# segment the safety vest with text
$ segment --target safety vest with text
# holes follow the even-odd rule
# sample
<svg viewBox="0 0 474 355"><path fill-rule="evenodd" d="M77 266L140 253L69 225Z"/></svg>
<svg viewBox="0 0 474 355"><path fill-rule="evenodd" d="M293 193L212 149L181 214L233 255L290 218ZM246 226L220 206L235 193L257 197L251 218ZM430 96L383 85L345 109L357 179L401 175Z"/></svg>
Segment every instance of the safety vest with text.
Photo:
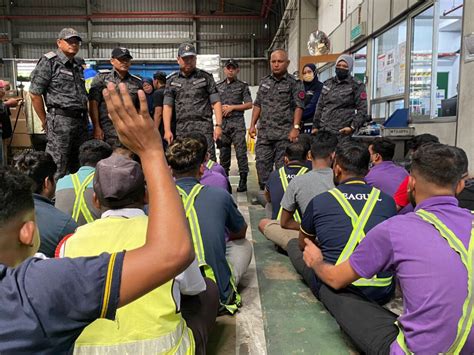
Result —
<svg viewBox="0 0 474 355"><path fill-rule="evenodd" d="M289 183L284 166L279 169L279 175L282 187L285 193L289 184ZM301 223L301 216L297 209L295 211L293 217L296 222ZM308 167L301 167L297 174L294 176L299 176L304 174L308 171ZM277 217L277 221L281 220L281 216L283 208L281 206L280 208Z"/></svg>
<svg viewBox="0 0 474 355"><path fill-rule="evenodd" d="M195 207L195 199L201 191L204 186L205 185L195 184L188 195L181 187L177 186L178 191L182 199L186 217L188 221L193 241L197 262L204 276L212 280L217 284L216 276L211 266L207 264L205 257L205 253L198 216ZM241 305L241 297L237 290L234 278L231 265L227 263L231 272L230 282L233 292L231 292L227 301L225 302L220 301L220 310L225 309L231 314L235 313Z"/></svg>
<svg viewBox="0 0 474 355"><path fill-rule="evenodd" d="M339 189L335 188L328 191L336 200L350 219L353 229L344 248L336 262L336 265L340 264L349 259L359 243L365 238L365 227L375 207L381 191L373 187L359 216L355 211L342 192ZM391 285L393 277L378 278L376 274L373 278L368 279L361 278L352 284L359 287L387 287Z"/></svg>
<svg viewBox="0 0 474 355"><path fill-rule="evenodd" d="M177 306L173 296L173 279L131 303L117 310L115 321L98 319L85 328L75 343L75 354L176 354L189 355L194 354L195 346L192 332L187 326L180 312L177 312ZM65 242L62 248L63 256L70 257L95 256L105 252L117 252L139 248L145 244L148 218L144 216L129 218L110 216L79 227L74 235Z"/></svg>
<svg viewBox="0 0 474 355"><path fill-rule="evenodd" d="M416 213L419 217L437 229L440 235L459 256L467 271L468 276L467 281L467 286L468 294L463 304L461 317L458 322L456 337L446 353L447 354L459 354L462 350L473 328L474 314L474 219L472 223L471 236L468 248L467 250L462 241L440 220L434 214L420 208ZM407 354L413 354L409 349L406 343L402 327L396 322L399 329L399 333L397 338L397 342L403 351Z"/></svg>
<svg viewBox="0 0 474 355"><path fill-rule="evenodd" d="M94 177L95 172L92 172L88 175L87 175L83 182L80 181L78 173L71 174L71 178L75 194L75 199L72 213L72 217L77 223L81 214L82 214L87 224L95 220L92 214L87 205L86 201L85 192L89 184L90 184Z"/></svg>

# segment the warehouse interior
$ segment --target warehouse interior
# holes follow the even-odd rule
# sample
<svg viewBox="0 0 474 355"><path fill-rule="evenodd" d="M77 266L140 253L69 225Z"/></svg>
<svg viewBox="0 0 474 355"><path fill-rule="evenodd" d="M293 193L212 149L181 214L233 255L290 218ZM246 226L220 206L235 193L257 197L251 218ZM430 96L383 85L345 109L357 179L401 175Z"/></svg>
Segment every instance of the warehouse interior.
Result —
<svg viewBox="0 0 474 355"><path fill-rule="evenodd" d="M179 45L184 42L193 43L197 51L198 67L211 73L216 81L224 79L224 64L230 59L238 60L240 69L239 79L248 83L254 100L261 79L270 74L269 57L273 49L282 48L287 49L290 62L288 72L298 76L306 63L316 63L319 80L323 82L335 75L335 59L345 52L354 58L354 76L367 86L368 113L375 124L382 125L397 113L404 117L404 124L392 126L386 133L397 143L397 153L402 158L407 151L404 143L416 134L429 133L438 136L441 142L464 149L470 162L474 161L474 107L472 100L474 89L474 0L184 0L164 1L142 0L0 0L0 78L12 84L7 96L25 98L21 105L11 109L12 137L3 141L4 160L8 161L16 152L45 144L45 135L27 97L31 73L42 55L56 49L57 34L63 27L72 27L78 31L82 39L82 45L78 55L85 60L87 67L98 71L110 69L111 52L116 47L126 47L134 57L130 72L141 77L150 77L158 70L170 74L180 69L176 59ZM247 134L247 142L250 170L247 194L235 193L239 178L234 154L229 177L237 204L249 226L246 237L253 242L253 258L248 271L241 283L241 290L244 306L236 315L219 317L209 340L208 354L358 354L357 350L328 312L303 283L286 256L275 252L275 246L258 231L258 223L266 214L255 171L255 141ZM400 298L386 306L396 313L401 313ZM251 122L251 109L245 115L247 130ZM474 175L473 163L469 165L469 174Z"/></svg>

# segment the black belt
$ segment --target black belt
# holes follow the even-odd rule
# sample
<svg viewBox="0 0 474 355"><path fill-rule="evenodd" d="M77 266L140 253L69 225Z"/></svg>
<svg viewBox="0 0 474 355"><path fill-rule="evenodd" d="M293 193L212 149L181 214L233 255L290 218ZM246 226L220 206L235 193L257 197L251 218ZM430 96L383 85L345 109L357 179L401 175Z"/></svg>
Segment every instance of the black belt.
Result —
<svg viewBox="0 0 474 355"><path fill-rule="evenodd" d="M85 118L87 113L87 111L83 110L76 110L56 108L50 108L49 107L48 112L52 114L56 114L68 117L75 118Z"/></svg>

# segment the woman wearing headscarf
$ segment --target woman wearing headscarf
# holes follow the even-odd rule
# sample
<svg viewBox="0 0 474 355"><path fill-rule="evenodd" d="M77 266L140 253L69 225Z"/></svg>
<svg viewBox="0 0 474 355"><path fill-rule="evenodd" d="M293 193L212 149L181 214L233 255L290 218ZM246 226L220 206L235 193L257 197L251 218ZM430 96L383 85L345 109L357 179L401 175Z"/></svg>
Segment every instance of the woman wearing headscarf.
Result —
<svg viewBox="0 0 474 355"><path fill-rule="evenodd" d="M344 136L350 135L360 128L367 120L367 95L365 85L359 80L354 78L351 74L353 67L353 60L352 56L343 54L336 60L336 75L324 82L320 98L318 102L313 121L313 128L312 133L314 134L319 130L323 130L338 133Z"/></svg>
<svg viewBox="0 0 474 355"><path fill-rule="evenodd" d="M146 95L147 103L151 118L152 117L153 117L154 110L153 103L153 91L154 93L153 79L148 77L142 79L143 89Z"/></svg>
<svg viewBox="0 0 474 355"><path fill-rule="evenodd" d="M305 107L302 118L303 128L303 133L310 133L317 104L318 100L320 96L323 85L318 79L315 64L308 64L303 67L302 76L305 92Z"/></svg>

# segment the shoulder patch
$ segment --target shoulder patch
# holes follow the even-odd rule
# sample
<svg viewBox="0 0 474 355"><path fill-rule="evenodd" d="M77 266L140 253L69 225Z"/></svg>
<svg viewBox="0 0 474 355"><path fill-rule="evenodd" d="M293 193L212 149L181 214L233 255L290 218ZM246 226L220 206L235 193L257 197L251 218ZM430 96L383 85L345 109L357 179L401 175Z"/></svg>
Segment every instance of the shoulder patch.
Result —
<svg viewBox="0 0 474 355"><path fill-rule="evenodd" d="M361 91L360 98L360 99L365 100L367 99L367 94L364 90L362 93Z"/></svg>
<svg viewBox="0 0 474 355"><path fill-rule="evenodd" d="M50 52L49 52L43 55L48 59L51 59L57 56L57 53L53 51L52 51Z"/></svg>
<svg viewBox="0 0 474 355"><path fill-rule="evenodd" d="M298 92L298 98L302 100L305 98L305 92L306 91L302 90Z"/></svg>

